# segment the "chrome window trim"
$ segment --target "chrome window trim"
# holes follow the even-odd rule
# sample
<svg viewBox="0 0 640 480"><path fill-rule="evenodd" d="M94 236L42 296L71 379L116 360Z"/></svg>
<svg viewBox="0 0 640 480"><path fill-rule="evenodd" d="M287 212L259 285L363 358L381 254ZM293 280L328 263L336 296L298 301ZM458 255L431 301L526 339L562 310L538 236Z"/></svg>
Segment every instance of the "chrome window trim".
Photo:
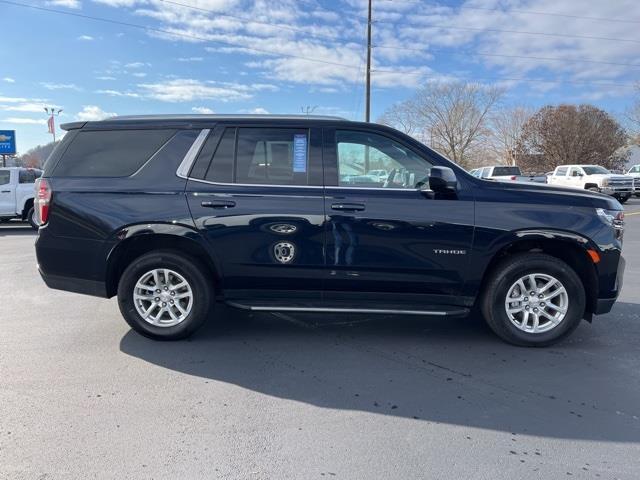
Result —
<svg viewBox="0 0 640 480"><path fill-rule="evenodd" d="M345 189L363 191L371 190L378 191L388 191L411 192L415 192L419 189L387 188L359 187L335 186L302 185L285 185L263 184L228 183L207 181L208 180L199 179L191 177L183 177L191 181L203 183L211 185L222 186L257 187L284 188L293 188L297 189L302 188L340 190Z"/></svg>
<svg viewBox="0 0 640 480"><path fill-rule="evenodd" d="M176 171L176 175L181 178L189 179L188 175L195 160L198 154L210 132L210 129L202 129L189 149L186 154Z"/></svg>

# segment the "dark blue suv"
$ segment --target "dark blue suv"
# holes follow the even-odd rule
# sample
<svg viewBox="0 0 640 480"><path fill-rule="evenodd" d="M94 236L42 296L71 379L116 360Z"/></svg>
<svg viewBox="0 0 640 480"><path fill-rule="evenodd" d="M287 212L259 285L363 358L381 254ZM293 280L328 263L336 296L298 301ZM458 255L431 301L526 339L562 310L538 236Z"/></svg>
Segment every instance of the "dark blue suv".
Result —
<svg viewBox="0 0 640 480"><path fill-rule="evenodd" d="M517 345L546 346L568 335L583 320L610 310L620 292L624 262L621 253L624 220L621 205L609 196L530 183L504 183L477 179L411 137L384 126L329 117L204 115L120 117L100 122L81 122L62 125L68 132L47 161L42 179L38 182L36 203L40 226L36 249L40 273L49 287L108 298L117 295L121 312L132 328L149 337L168 340L186 337L214 315L215 302L224 302L240 309L274 311L391 313L446 317L464 316L477 309L500 338Z"/></svg>

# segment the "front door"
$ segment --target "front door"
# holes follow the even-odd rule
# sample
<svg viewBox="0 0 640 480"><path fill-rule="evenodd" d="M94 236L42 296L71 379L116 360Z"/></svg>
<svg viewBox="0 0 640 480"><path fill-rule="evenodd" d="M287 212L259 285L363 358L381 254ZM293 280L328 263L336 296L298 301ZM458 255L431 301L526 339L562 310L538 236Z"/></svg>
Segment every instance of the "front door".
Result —
<svg viewBox="0 0 640 480"><path fill-rule="evenodd" d="M210 134L201 150L190 175L186 190L189 206L196 225L206 237L219 265L225 297L240 303L265 304L301 303L310 302L316 304L320 301L324 263L324 213L320 130L290 127L269 127L234 125L217 126Z"/></svg>
<svg viewBox="0 0 640 480"><path fill-rule="evenodd" d="M408 307L420 309L435 304L465 305L471 300L459 298L471 252L474 217L472 194L461 191L454 197L440 198L417 188L427 180L432 161L402 143L402 139L365 131L324 129L324 154L327 182L325 204L327 215L327 268L325 295L327 301L354 302L358 307L399 308ZM369 173L373 170L384 170L389 173L384 181Z"/></svg>
<svg viewBox="0 0 640 480"><path fill-rule="evenodd" d="M0 215L15 215L16 211L14 189L11 183L11 171L8 169L0 169Z"/></svg>

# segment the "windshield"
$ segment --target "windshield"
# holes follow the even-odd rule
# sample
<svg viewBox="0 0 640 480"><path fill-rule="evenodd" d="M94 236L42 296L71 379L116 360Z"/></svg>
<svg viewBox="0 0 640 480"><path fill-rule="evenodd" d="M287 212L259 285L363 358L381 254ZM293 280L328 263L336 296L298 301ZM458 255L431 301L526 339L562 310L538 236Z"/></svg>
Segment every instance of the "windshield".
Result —
<svg viewBox="0 0 640 480"><path fill-rule="evenodd" d="M596 166L584 166L583 169L587 175L600 174L609 174L610 172L606 169L604 167Z"/></svg>

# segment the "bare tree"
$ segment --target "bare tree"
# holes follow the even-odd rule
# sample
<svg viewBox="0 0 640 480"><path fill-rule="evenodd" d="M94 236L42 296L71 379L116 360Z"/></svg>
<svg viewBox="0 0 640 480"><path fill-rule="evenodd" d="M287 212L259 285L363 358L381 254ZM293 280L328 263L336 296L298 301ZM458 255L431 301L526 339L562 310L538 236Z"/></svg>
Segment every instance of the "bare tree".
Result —
<svg viewBox="0 0 640 480"><path fill-rule="evenodd" d="M619 169L624 163L625 159L618 149L626 144L626 133L617 121L607 113L591 105L560 105L543 107L526 122L518 149L519 163L524 170L537 171L551 170L560 164L597 164L613 169Z"/></svg>
<svg viewBox="0 0 640 480"><path fill-rule="evenodd" d="M494 153L496 157L506 164L511 165L517 165L517 148L525 125L534 113L530 108L522 106L513 106L499 109L491 116L490 124L491 134L489 141L489 147Z"/></svg>
<svg viewBox="0 0 640 480"><path fill-rule="evenodd" d="M474 150L481 147L489 134L488 123L489 117L503 93L503 89L470 83L448 82L446 83L429 83L421 89L410 99L388 110L381 119L382 122L404 130L409 126L413 136L425 141L432 147L463 167L468 167L474 156Z"/></svg>

